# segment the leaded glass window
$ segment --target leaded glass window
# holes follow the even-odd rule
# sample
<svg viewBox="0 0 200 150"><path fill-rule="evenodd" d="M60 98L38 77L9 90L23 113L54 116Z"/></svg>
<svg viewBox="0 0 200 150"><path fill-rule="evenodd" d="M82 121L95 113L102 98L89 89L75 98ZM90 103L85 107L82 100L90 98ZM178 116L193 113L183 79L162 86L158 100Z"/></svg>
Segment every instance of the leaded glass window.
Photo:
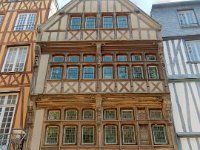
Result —
<svg viewBox="0 0 200 150"><path fill-rule="evenodd" d="M128 16L117 16L117 24L118 28L128 28L127 17Z"/></svg>
<svg viewBox="0 0 200 150"><path fill-rule="evenodd" d="M36 15L36 13L20 13L22 14L18 14L14 29L14 31L30 30L33 30L35 25Z"/></svg>
<svg viewBox="0 0 200 150"><path fill-rule="evenodd" d="M103 79L113 79L113 67L105 67L104 65L103 70Z"/></svg>
<svg viewBox="0 0 200 150"><path fill-rule="evenodd" d="M121 111L121 119L124 120L129 120L133 119L133 110L128 110L130 109L124 110L126 109L122 110Z"/></svg>
<svg viewBox="0 0 200 150"><path fill-rule="evenodd" d="M149 79L158 79L159 78L157 66L148 66L148 71Z"/></svg>
<svg viewBox="0 0 200 150"><path fill-rule="evenodd" d="M88 109L84 110L83 111L83 120L94 120L94 110Z"/></svg>
<svg viewBox="0 0 200 150"><path fill-rule="evenodd" d="M65 119L68 120L77 120L77 110L73 109L69 109L71 110L66 110Z"/></svg>
<svg viewBox="0 0 200 150"><path fill-rule="evenodd" d="M162 111L160 110L150 110L150 119L157 120L162 119Z"/></svg>
<svg viewBox="0 0 200 150"><path fill-rule="evenodd" d="M94 79L94 67L84 67L83 74L83 79Z"/></svg>
<svg viewBox="0 0 200 150"><path fill-rule="evenodd" d="M76 139L77 131L77 127L75 126L65 126L64 129L64 139L63 143L66 144L76 144Z"/></svg>
<svg viewBox="0 0 200 150"><path fill-rule="evenodd" d="M143 75L143 67L141 66L134 66L133 69L133 78L136 79L143 79L144 78Z"/></svg>
<svg viewBox="0 0 200 150"><path fill-rule="evenodd" d="M128 67L126 66L118 66L118 79L128 79Z"/></svg>
<svg viewBox="0 0 200 150"><path fill-rule="evenodd" d="M117 57L117 61L127 61L127 56L125 55L118 55Z"/></svg>
<svg viewBox="0 0 200 150"><path fill-rule="evenodd" d="M132 55L132 61L141 61L142 59L141 55Z"/></svg>
<svg viewBox="0 0 200 150"><path fill-rule="evenodd" d="M156 56L154 55L146 55L146 60L149 61L156 61Z"/></svg>
<svg viewBox="0 0 200 150"><path fill-rule="evenodd" d="M94 144L94 126L83 126L82 129L82 143L85 144Z"/></svg>
<svg viewBox="0 0 200 150"><path fill-rule="evenodd" d="M115 120L116 118L116 110L114 109L106 109L108 110L104 110L104 119L107 120Z"/></svg>
<svg viewBox="0 0 200 150"><path fill-rule="evenodd" d="M122 134L123 140L123 144L134 144L135 142L135 135L134 126L128 125L123 125L122 128Z"/></svg>
<svg viewBox="0 0 200 150"><path fill-rule="evenodd" d="M157 145L162 144L167 144L166 132L165 131L165 126L161 125L154 125L152 128L154 143L155 144L159 144Z"/></svg>
<svg viewBox="0 0 200 150"><path fill-rule="evenodd" d="M94 62L95 60L95 56L91 55L85 55L84 58L84 62Z"/></svg>
<svg viewBox="0 0 200 150"><path fill-rule="evenodd" d="M79 17L72 17L71 20L71 24L70 29L75 30L77 30L81 28L81 18Z"/></svg>
<svg viewBox="0 0 200 150"><path fill-rule="evenodd" d="M69 56L69 60L67 61L72 62L79 62L79 56L73 55L75 56Z"/></svg>
<svg viewBox="0 0 200 150"><path fill-rule="evenodd" d="M105 29L109 29L113 28L113 17L111 16L104 16L103 19L103 28Z"/></svg>
<svg viewBox="0 0 200 150"><path fill-rule="evenodd" d="M53 62L64 62L64 56L53 56Z"/></svg>
<svg viewBox="0 0 200 150"><path fill-rule="evenodd" d="M78 67L68 67L67 72L67 79L73 80L77 80L78 78L78 74L79 72Z"/></svg>
<svg viewBox="0 0 200 150"><path fill-rule="evenodd" d="M184 10L182 11L178 11L178 15L179 21L181 26L198 26L198 22L194 12L194 10Z"/></svg>
<svg viewBox="0 0 200 150"><path fill-rule="evenodd" d="M85 25L85 29L95 29L95 24L96 18L94 17L86 17Z"/></svg>
<svg viewBox="0 0 200 150"><path fill-rule="evenodd" d="M61 80L62 78L62 67L53 67L51 68L51 72L50 79L53 80Z"/></svg>
<svg viewBox="0 0 200 150"><path fill-rule="evenodd" d="M49 110L48 115L48 120L59 120L60 118L60 111L58 110Z"/></svg>
<svg viewBox="0 0 200 150"><path fill-rule="evenodd" d="M112 55L104 55L103 58L103 62L112 62L113 58Z"/></svg>
<svg viewBox="0 0 200 150"><path fill-rule="evenodd" d="M117 126L112 126L114 125L110 126L112 125L108 125L106 126L105 127L104 132L105 140L105 144L117 144Z"/></svg>
<svg viewBox="0 0 200 150"><path fill-rule="evenodd" d="M48 126L46 129L46 137L45 144L50 145L56 145L58 142L58 134L59 130L58 126Z"/></svg>

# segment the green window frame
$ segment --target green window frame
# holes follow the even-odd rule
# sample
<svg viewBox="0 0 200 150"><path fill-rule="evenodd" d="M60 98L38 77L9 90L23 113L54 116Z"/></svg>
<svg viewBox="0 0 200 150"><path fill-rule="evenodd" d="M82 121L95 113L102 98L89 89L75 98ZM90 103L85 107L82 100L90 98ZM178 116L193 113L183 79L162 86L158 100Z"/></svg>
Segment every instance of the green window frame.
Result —
<svg viewBox="0 0 200 150"><path fill-rule="evenodd" d="M159 79L158 69L157 66L148 66L148 73L149 79Z"/></svg>
<svg viewBox="0 0 200 150"><path fill-rule="evenodd" d="M141 66L133 66L132 68L132 72L133 74L132 75L134 79L144 79L143 71L143 67Z"/></svg>

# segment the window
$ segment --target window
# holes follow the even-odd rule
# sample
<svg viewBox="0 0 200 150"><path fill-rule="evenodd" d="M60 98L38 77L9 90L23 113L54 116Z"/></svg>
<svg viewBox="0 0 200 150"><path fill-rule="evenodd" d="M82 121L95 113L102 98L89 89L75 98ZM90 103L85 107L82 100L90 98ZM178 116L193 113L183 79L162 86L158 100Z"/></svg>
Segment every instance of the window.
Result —
<svg viewBox="0 0 200 150"><path fill-rule="evenodd" d="M94 67L84 67L83 74L83 79L94 79Z"/></svg>
<svg viewBox="0 0 200 150"><path fill-rule="evenodd" d="M113 79L113 67L103 67L103 79Z"/></svg>
<svg viewBox="0 0 200 150"><path fill-rule="evenodd" d="M116 118L116 110L114 109L107 109L109 110L104 110L104 119L107 120L115 120Z"/></svg>
<svg viewBox="0 0 200 150"><path fill-rule="evenodd" d="M117 61L127 61L127 56L125 55L118 55L117 57Z"/></svg>
<svg viewBox="0 0 200 150"><path fill-rule="evenodd" d="M15 94L11 95L11 94L9 95L0 95L0 147L4 145L5 145L5 148L8 147L9 143L9 140L12 124L15 111L15 109L17 101L17 95Z"/></svg>
<svg viewBox="0 0 200 150"><path fill-rule="evenodd" d="M48 120L59 120L60 118L60 111L58 110L50 110L48 114Z"/></svg>
<svg viewBox="0 0 200 150"><path fill-rule="evenodd" d="M61 80L62 76L62 67L52 67L51 69L51 73L50 80Z"/></svg>
<svg viewBox="0 0 200 150"><path fill-rule="evenodd" d="M79 62L79 56L69 56L69 62Z"/></svg>
<svg viewBox="0 0 200 150"><path fill-rule="evenodd" d="M95 57L92 55L87 55L85 56L84 57L84 62L94 62L95 61Z"/></svg>
<svg viewBox="0 0 200 150"><path fill-rule="evenodd" d="M14 29L14 31L18 31L29 30L34 30L35 23L36 17L36 13L20 13L22 14L18 14Z"/></svg>
<svg viewBox="0 0 200 150"><path fill-rule="evenodd" d="M187 53L188 53L189 61L194 62L200 61L200 40L197 40L193 41L186 41Z"/></svg>
<svg viewBox="0 0 200 150"><path fill-rule="evenodd" d="M105 144L117 144L117 127L112 125L112 127L110 124L109 126L105 126L104 132L105 140Z"/></svg>
<svg viewBox="0 0 200 150"><path fill-rule="evenodd" d="M133 110L127 110L129 109L125 110L121 110L121 119L124 120L129 120L133 119Z"/></svg>
<svg viewBox="0 0 200 150"><path fill-rule="evenodd" d="M150 110L150 119L155 120L163 119L162 118L162 111L160 110Z"/></svg>
<svg viewBox="0 0 200 150"><path fill-rule="evenodd" d="M70 29L75 30L77 30L81 28L81 18L79 17L72 17L71 20L71 24Z"/></svg>
<svg viewBox="0 0 200 150"><path fill-rule="evenodd" d="M64 62L64 56L53 56L53 62Z"/></svg>
<svg viewBox="0 0 200 150"><path fill-rule="evenodd" d="M83 120L94 120L94 111L90 109L85 109L87 110L83 110Z"/></svg>
<svg viewBox="0 0 200 150"><path fill-rule="evenodd" d="M67 72L67 79L73 80L77 80L78 78L78 74L79 72L78 67L68 67Z"/></svg>
<svg viewBox="0 0 200 150"><path fill-rule="evenodd" d="M96 21L95 17L86 17L85 28L86 29L95 29L95 19Z"/></svg>
<svg viewBox="0 0 200 150"><path fill-rule="evenodd" d="M103 28L105 29L109 29L113 28L113 17L111 16L104 16L103 19Z"/></svg>
<svg viewBox="0 0 200 150"><path fill-rule="evenodd" d="M118 66L118 79L128 79L128 67L126 66Z"/></svg>
<svg viewBox="0 0 200 150"><path fill-rule="evenodd" d="M156 61L156 56L154 55L146 55L146 60L149 61Z"/></svg>
<svg viewBox="0 0 200 150"><path fill-rule="evenodd" d="M46 129L46 137L45 144L50 145L54 145L58 143L58 136L59 128L56 126L48 126Z"/></svg>
<svg viewBox="0 0 200 150"><path fill-rule="evenodd" d="M122 134L123 140L123 144L134 144L135 142L135 137L134 126L128 125L123 125L122 128Z"/></svg>
<svg viewBox="0 0 200 150"><path fill-rule="evenodd" d="M76 126L65 126L64 129L64 139L63 143L66 144L76 144L76 136L77 132L76 134L77 130Z"/></svg>
<svg viewBox="0 0 200 150"><path fill-rule="evenodd" d="M141 61L142 60L141 55L132 55L132 61Z"/></svg>
<svg viewBox="0 0 200 150"><path fill-rule="evenodd" d="M127 16L117 16L117 24L118 28L128 28L127 20Z"/></svg>
<svg viewBox="0 0 200 150"><path fill-rule="evenodd" d="M9 48L8 49L7 54L5 60L3 68L3 72L20 72L24 71L24 68L27 55L28 47L11 47Z"/></svg>
<svg viewBox="0 0 200 150"><path fill-rule="evenodd" d="M148 66L148 69L149 79L158 79L159 78L157 66Z"/></svg>
<svg viewBox="0 0 200 150"><path fill-rule="evenodd" d="M154 143L155 144L167 144L166 134L165 131L165 127L162 125L154 125L152 128Z"/></svg>
<svg viewBox="0 0 200 150"><path fill-rule="evenodd" d="M0 15L0 28L3 23L4 15Z"/></svg>
<svg viewBox="0 0 200 150"><path fill-rule="evenodd" d="M134 66L133 69L133 78L136 79L143 79L144 78L143 75L143 70L142 66Z"/></svg>
<svg viewBox="0 0 200 150"><path fill-rule="evenodd" d="M103 62L112 62L112 55L104 55L103 58Z"/></svg>
<svg viewBox="0 0 200 150"><path fill-rule="evenodd" d="M85 144L94 144L94 127L92 126L83 126L82 129L82 143Z"/></svg>
<svg viewBox="0 0 200 150"><path fill-rule="evenodd" d="M183 26L198 26L198 24L197 19L193 10L185 10L183 11L178 11L178 16L180 25Z"/></svg>
<svg viewBox="0 0 200 150"><path fill-rule="evenodd" d="M65 116L66 120L77 120L77 110L73 109L69 110L66 110L66 112Z"/></svg>

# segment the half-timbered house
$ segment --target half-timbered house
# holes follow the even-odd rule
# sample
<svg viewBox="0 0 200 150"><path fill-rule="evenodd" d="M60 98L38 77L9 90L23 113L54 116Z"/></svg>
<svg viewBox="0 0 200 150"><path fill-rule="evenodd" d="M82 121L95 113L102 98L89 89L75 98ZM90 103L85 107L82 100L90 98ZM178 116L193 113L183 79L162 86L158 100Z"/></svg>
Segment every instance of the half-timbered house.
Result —
<svg viewBox="0 0 200 150"><path fill-rule="evenodd" d="M15 145L16 140L11 138L11 134L18 134L25 133L26 118L28 97L29 97L30 85L32 78L33 67L34 63L36 34L37 25L42 23L58 9L56 0L1 0L0 3L0 150L7 150L10 145Z"/></svg>
<svg viewBox="0 0 200 150"><path fill-rule="evenodd" d="M156 19L162 26L162 35L164 42L164 50L167 74L171 96L172 101L173 115L175 126L176 133L178 142L179 150L200 150L200 81L199 83L200 77L200 1L188 1L186 2L182 2L158 4L153 5L152 13L152 17Z"/></svg>
<svg viewBox="0 0 200 150"><path fill-rule="evenodd" d="M54 15L44 24L39 27L39 34L37 40L37 47L39 56L37 69L32 92L30 98L33 109L32 117L33 123L29 130L29 137L27 149L34 150L132 150L175 150L176 148L171 117L171 105L167 82L164 71L163 53L162 40L160 36L160 25L157 23L131 2L127 0L72 0Z"/></svg>

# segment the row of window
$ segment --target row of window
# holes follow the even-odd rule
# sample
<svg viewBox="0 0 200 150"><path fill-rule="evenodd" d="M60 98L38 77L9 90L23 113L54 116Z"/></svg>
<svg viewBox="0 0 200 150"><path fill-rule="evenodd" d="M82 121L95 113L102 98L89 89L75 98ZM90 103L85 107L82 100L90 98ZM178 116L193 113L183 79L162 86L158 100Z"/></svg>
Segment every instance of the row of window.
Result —
<svg viewBox="0 0 200 150"><path fill-rule="evenodd" d="M71 17L71 20L70 29L75 30L77 30L81 29L82 25L83 24L84 24L84 28L87 29L95 29L97 26L97 22L96 24L97 20L96 17L92 16L88 17L86 17L85 20L80 17ZM110 29L114 28L115 22L114 24L115 20L114 22L113 16L103 16L102 19L103 17L102 23L102 27L105 29ZM117 17L116 23L116 27L120 29L127 28L128 28L128 21L127 16L117 16L116 19Z"/></svg>
<svg viewBox="0 0 200 150"><path fill-rule="evenodd" d="M83 56L83 62L95 62L96 59L94 55L88 54ZM80 62L80 56L78 55L69 55L67 61L68 62ZM65 57L61 55L57 55L52 57L52 62L63 62L65 61ZM116 62L117 61L121 62L128 61L128 57L127 55L119 54L118 54L116 58ZM142 61L142 55L140 54L132 54L131 57L131 61ZM110 62L114 61L113 56L114 55L103 55L102 60L104 62ZM156 61L157 59L156 60L156 55L151 54L147 54L145 55L146 61Z"/></svg>
<svg viewBox="0 0 200 150"><path fill-rule="evenodd" d="M116 109L105 109L103 112L103 119L106 120L117 120L118 117L119 119L119 116L117 116L117 112ZM135 118L134 115L134 110L132 109L121 109L120 116L120 119L123 120L133 120ZM95 120L95 111L92 109L83 109L81 116L82 116L82 120ZM78 111L75 109L69 109L65 110L65 120L78 120ZM48 113L48 119L49 121L54 120L59 120L61 119L60 110L49 110ZM159 120L163 118L162 115L162 111L160 110L150 110L149 113L149 118L152 120Z"/></svg>
<svg viewBox="0 0 200 150"><path fill-rule="evenodd" d="M71 126L64 126L63 129L64 133L63 134L63 144L66 145L76 145L78 136L81 136L81 144L87 144L91 145L91 144L95 145L95 138L96 132L95 128L97 128L93 125L82 125L81 130L81 135L79 135L78 131L78 127L73 125L69 125ZM116 125L105 125L104 128L104 144L118 144L118 135L120 132L122 139L122 144L127 145L136 144L136 140L135 127L134 125L121 125L121 131L118 131L118 126ZM152 132L154 144L160 145L165 144L167 144L167 141L165 127L164 125L152 125ZM47 126L46 129L45 145L57 145L58 143L59 131L59 127L57 126Z"/></svg>
<svg viewBox="0 0 200 150"><path fill-rule="evenodd" d="M78 80L81 76L80 72L80 68L78 66L74 66L72 67L67 67L66 72L66 78L64 79L73 80ZM57 67L51 67L50 80L59 80L63 79L63 67L59 66L55 66ZM83 66L83 70L82 77L84 79L95 79L95 67L93 66ZM102 79L114 79L114 67L112 66L103 66L102 69ZM144 79L144 71L143 66L133 66L132 69L132 79ZM129 67L127 66L118 66L117 69L117 79L129 79L129 73L128 75ZM159 79L159 75L157 66L147 66L148 79Z"/></svg>

